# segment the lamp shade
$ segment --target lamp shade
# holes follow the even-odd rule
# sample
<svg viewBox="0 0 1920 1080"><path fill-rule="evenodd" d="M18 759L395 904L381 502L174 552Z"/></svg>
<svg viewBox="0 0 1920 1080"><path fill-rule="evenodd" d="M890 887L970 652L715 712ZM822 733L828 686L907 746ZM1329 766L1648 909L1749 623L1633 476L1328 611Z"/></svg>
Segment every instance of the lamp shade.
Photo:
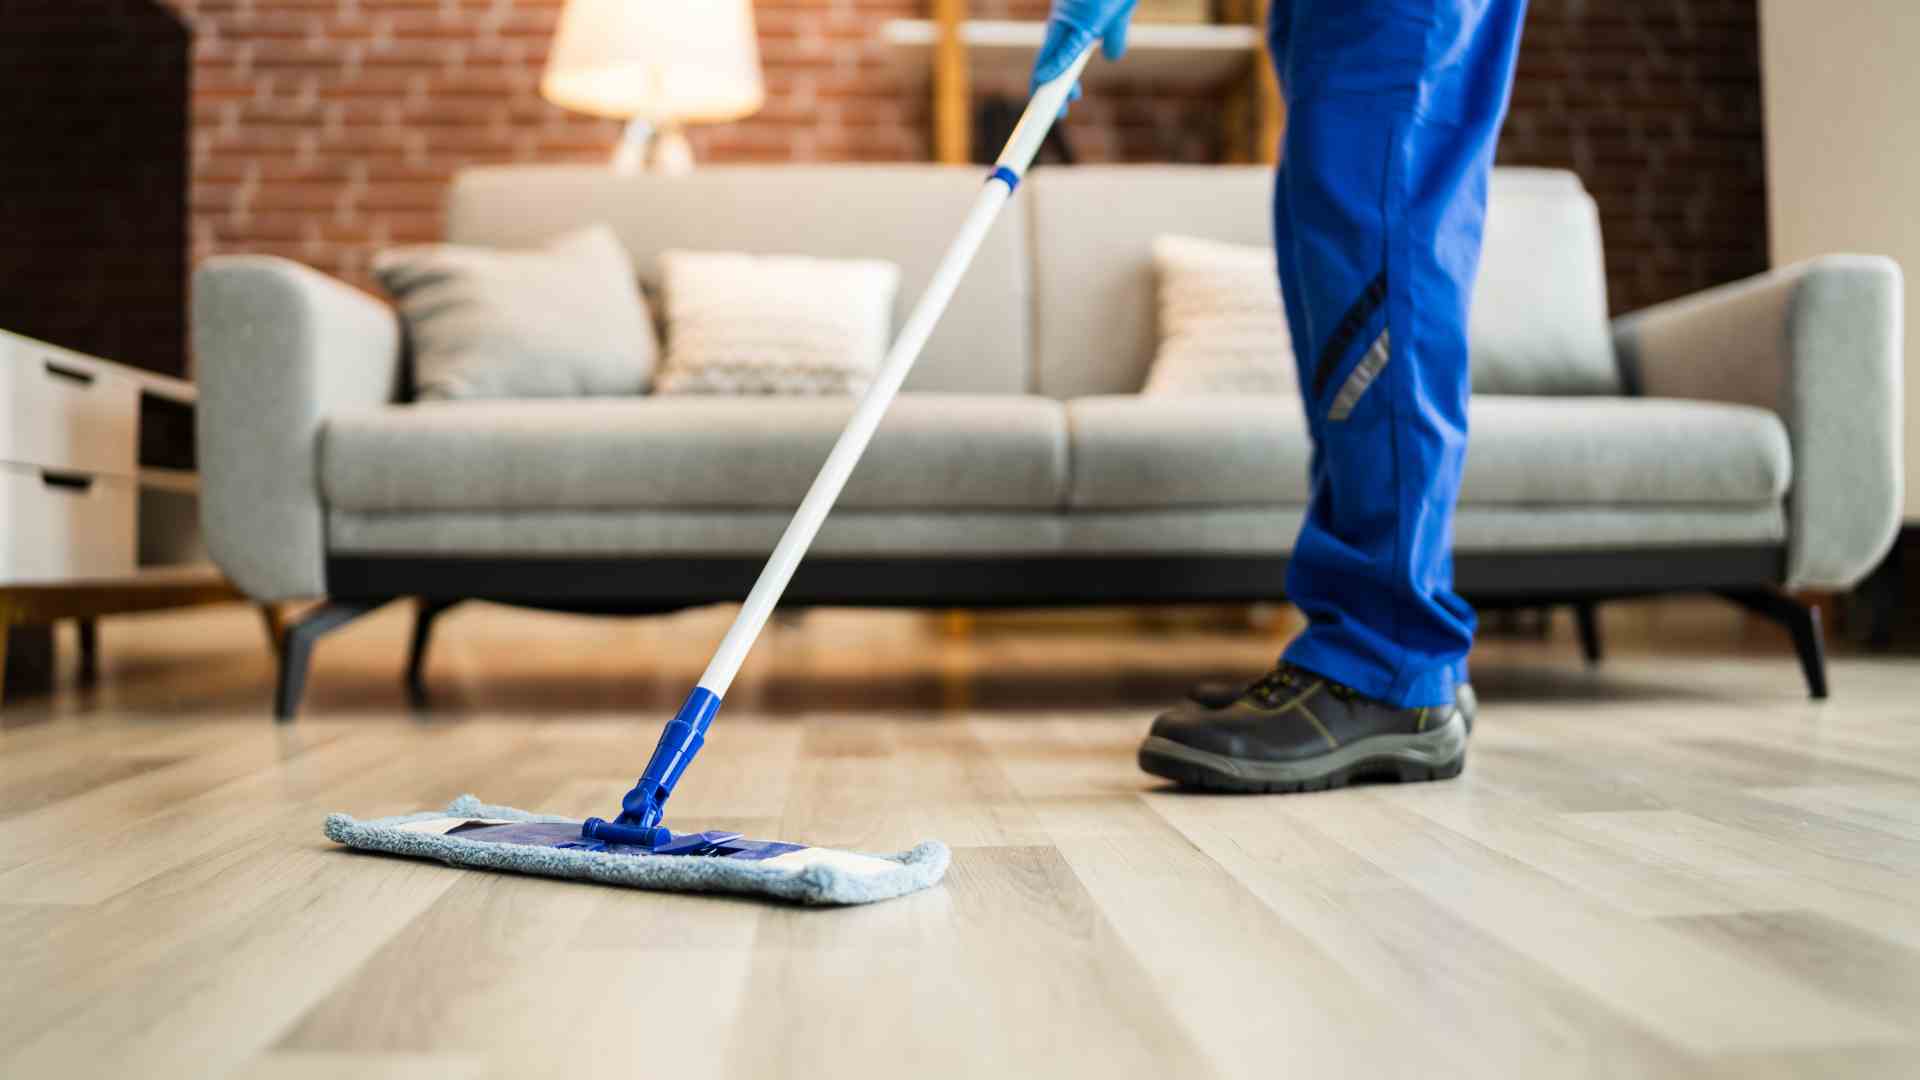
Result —
<svg viewBox="0 0 1920 1080"><path fill-rule="evenodd" d="M553 104L589 114L663 124L737 119L758 109L765 100L750 0L567 0L541 82L541 94Z"/></svg>

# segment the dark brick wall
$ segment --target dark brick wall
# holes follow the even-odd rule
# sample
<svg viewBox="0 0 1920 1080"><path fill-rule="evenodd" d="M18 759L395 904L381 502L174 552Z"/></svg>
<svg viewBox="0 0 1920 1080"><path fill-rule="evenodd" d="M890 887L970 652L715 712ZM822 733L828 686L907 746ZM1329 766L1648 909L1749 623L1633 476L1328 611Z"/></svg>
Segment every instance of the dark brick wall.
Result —
<svg viewBox="0 0 1920 1080"><path fill-rule="evenodd" d="M1501 163L1569 167L1581 175L1600 205L1612 306L1618 313L1765 270L1768 258L1758 27L1756 0L1531 0L1510 116L1498 151Z"/></svg>
<svg viewBox="0 0 1920 1080"><path fill-rule="evenodd" d="M444 183L460 166L491 161L604 161L619 127L548 106L537 96L538 75L562 0L169 0L196 28L192 217L195 254L241 250L278 252L363 282L369 255L384 245L437 238ZM1505 162L1571 166L1584 175L1601 203L1615 308L1623 310L1761 269L1766 258L1755 0L1533 0L1511 122L1500 152ZM764 111L740 123L693 131L697 152L711 161L913 160L929 155L925 90L876 39L884 18L926 14L927 0L756 0L769 100ZM1207 160L1219 144L1213 102L1143 89L1103 94L1074 108L1067 131L1082 160ZM1045 0L973 0L979 16L1031 17L1045 12Z"/></svg>

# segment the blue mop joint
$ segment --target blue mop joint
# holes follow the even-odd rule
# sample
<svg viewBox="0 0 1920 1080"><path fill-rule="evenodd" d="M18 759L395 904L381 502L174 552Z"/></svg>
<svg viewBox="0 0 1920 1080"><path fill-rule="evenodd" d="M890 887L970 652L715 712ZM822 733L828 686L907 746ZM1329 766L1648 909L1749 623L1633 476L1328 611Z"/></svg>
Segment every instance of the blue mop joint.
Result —
<svg viewBox="0 0 1920 1080"><path fill-rule="evenodd" d="M680 848L672 833L661 825L665 803L704 742L704 736L720 706L720 696L699 685L688 696L673 719L666 726L640 779L623 799L623 812L611 823L593 816L584 821L580 838L583 845L616 843L648 848L662 854ZM739 834L703 833L690 835L710 845L738 839Z"/></svg>

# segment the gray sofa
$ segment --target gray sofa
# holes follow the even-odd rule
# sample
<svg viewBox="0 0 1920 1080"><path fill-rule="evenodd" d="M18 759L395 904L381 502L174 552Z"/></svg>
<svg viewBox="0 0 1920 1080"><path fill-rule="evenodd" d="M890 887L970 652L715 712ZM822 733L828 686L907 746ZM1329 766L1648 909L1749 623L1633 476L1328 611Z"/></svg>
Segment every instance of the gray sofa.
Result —
<svg viewBox="0 0 1920 1080"><path fill-rule="evenodd" d="M653 612L741 597L851 408L850 400L660 397L405 404L403 331L387 304L289 260L223 255L200 266L193 291L205 532L218 565L256 600L328 599L286 635L278 713L292 715L315 639L373 605L409 595L422 601L409 682L416 688L432 616L466 598L586 611ZM1865 573L1891 543L1898 505L1899 269L1886 259L1836 255L1608 321L1596 207L1572 174L1502 168L1495 176L1472 332L1475 397L1457 533L1459 587L1480 606L1575 604L1594 651L1592 604L1612 598L1678 590L1719 591L1793 629L1812 692L1825 693L1817 621L1784 590L1843 590ZM998 224L788 595L793 604L976 606L1276 599L1305 501L1308 447L1297 401L1140 396L1156 340L1149 243L1162 232L1266 243L1270 177L1258 168L1085 167L1036 169ZM902 265L901 308L917 296L980 178L976 170L913 166L715 168L671 179L576 167L503 167L466 171L451 188L447 236L469 245L530 246L579 224L608 221L629 246L643 279L666 247L883 256Z"/></svg>

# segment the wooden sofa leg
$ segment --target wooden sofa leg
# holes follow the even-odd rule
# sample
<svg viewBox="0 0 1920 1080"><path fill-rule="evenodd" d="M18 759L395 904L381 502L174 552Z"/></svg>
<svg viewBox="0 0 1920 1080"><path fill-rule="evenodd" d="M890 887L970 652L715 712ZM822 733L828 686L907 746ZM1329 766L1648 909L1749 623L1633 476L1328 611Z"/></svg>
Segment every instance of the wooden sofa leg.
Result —
<svg viewBox="0 0 1920 1080"><path fill-rule="evenodd" d="M1747 610L1776 622L1789 631L1801 664L1811 699L1826 700L1828 693L1823 634L1818 609L1801 603L1779 592L1766 589L1728 590L1720 595Z"/></svg>
<svg viewBox="0 0 1920 1080"><path fill-rule="evenodd" d="M280 649L278 682L275 699L275 719L281 723L291 722L296 714L303 694L313 649L319 638L383 605L387 601L327 601L285 628Z"/></svg>
<svg viewBox="0 0 1920 1080"><path fill-rule="evenodd" d="M1579 638L1584 658L1588 666L1598 666L1603 660L1603 647L1597 615L1597 604L1592 601L1575 603L1574 611Z"/></svg>
<svg viewBox="0 0 1920 1080"><path fill-rule="evenodd" d="M405 682L410 702L416 707L426 705L427 691L424 679L424 671L433 625L440 615L461 602L457 599L451 600L420 598L416 601L415 618L405 673Z"/></svg>

